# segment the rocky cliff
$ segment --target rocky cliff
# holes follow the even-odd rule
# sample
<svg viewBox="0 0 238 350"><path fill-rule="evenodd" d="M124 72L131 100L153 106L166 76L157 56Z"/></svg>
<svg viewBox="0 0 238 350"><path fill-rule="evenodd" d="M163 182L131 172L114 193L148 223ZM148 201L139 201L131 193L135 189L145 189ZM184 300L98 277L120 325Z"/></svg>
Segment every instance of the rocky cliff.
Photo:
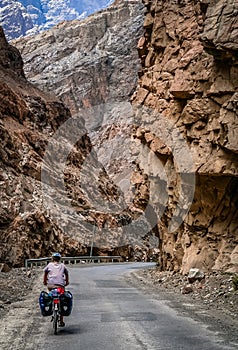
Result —
<svg viewBox="0 0 238 350"><path fill-rule="evenodd" d="M128 1L120 0L110 7L94 14L82 21L66 21L43 33L30 37L26 37L12 42L20 51L24 61L25 74L30 81L45 91L53 92L69 107L73 115L78 114L85 108L113 101L128 101L130 95L134 92L137 82L137 74L140 64L136 48L137 42L143 31L143 7L140 0Z"/></svg>
<svg viewBox="0 0 238 350"><path fill-rule="evenodd" d="M146 10L144 25L145 34L138 43L138 49L142 64L138 89L133 99L133 104L146 106L149 110L148 114L141 117L141 127L136 130L135 139L147 147L148 161L141 164L141 172L150 174L152 184L157 194L153 201L154 208L163 208L158 226L161 254L160 265L162 269L188 271L192 266L206 270L211 268L238 271L238 145L237 140L238 74L238 38L237 34L238 22L238 5L236 0L222 1L173 1L143 0ZM150 160L155 156L160 161L162 170L156 173L152 168ZM179 227L181 216L184 220ZM171 134L174 138L171 144ZM184 141L179 141L180 135Z"/></svg>
<svg viewBox="0 0 238 350"><path fill-rule="evenodd" d="M22 265L25 257L33 257L48 256L53 251L60 251L64 254L77 255L89 253L93 231L96 225L100 228L107 223L104 230L94 232L95 253L102 253L106 248L107 253L113 252L117 247L116 253L120 253L120 247L129 243L121 238L123 230L122 223L130 220L132 214L127 209L124 203L124 199L118 187L111 182L103 167L98 161L87 134L82 118L72 118L69 110L58 99L40 91L26 80L23 71L23 62L18 50L8 43L1 28L0 35L0 75L1 79L0 130L1 135L0 164L1 199L0 220L1 243L0 260L15 266ZM106 210L102 213L99 209L106 206ZM128 256L128 251L124 248L124 253Z"/></svg>

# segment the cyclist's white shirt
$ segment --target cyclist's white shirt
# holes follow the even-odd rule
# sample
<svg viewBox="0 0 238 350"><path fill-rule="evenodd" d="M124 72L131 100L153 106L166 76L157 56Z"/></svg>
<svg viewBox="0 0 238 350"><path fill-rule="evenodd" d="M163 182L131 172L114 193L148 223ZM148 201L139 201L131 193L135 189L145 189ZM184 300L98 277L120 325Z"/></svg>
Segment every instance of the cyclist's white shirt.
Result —
<svg viewBox="0 0 238 350"><path fill-rule="evenodd" d="M64 286L65 284L65 274L69 273L68 272L68 271L63 263L53 262L51 262L45 267L44 272L47 272L47 284L52 285L59 285Z"/></svg>

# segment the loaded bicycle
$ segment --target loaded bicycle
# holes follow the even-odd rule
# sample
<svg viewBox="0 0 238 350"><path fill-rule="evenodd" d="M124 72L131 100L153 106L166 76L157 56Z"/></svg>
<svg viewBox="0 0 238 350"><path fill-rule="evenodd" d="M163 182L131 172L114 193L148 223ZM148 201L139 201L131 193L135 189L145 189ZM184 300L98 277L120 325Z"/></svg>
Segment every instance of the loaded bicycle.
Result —
<svg viewBox="0 0 238 350"><path fill-rule="evenodd" d="M64 326L64 324L62 325L62 316L70 316L72 309L73 297L71 292L65 291L63 287L58 287L53 289L48 293L44 291L40 292L39 305L40 303L41 314L44 316L51 316L51 321L53 325L53 330L55 335L57 335L58 328L59 326Z"/></svg>
<svg viewBox="0 0 238 350"><path fill-rule="evenodd" d="M43 316L52 316L53 327L54 329L54 333L57 334L57 330L58 326L64 327L63 317L70 315L72 308L72 295L69 291L65 291L65 286L69 285L69 274L68 270L63 263L60 262L61 258L61 254L57 252L52 254L52 260L44 269L43 284L48 287L49 293L42 291L40 295L39 301L41 312Z"/></svg>
<svg viewBox="0 0 238 350"><path fill-rule="evenodd" d="M53 322L53 328L55 336L57 334L57 330L58 324L60 321L61 309L60 296L62 293L61 288L55 288L57 289L53 289L50 293L52 297L53 307L53 313L51 321ZM64 294L64 289L63 292Z"/></svg>

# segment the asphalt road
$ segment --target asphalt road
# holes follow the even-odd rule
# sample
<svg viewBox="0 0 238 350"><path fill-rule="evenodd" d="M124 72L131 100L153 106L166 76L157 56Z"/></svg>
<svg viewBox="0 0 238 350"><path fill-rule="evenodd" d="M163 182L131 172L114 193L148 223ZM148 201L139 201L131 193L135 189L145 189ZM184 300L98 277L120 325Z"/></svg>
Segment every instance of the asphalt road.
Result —
<svg viewBox="0 0 238 350"><path fill-rule="evenodd" d="M39 341L36 349L43 350L122 350L204 350L238 349L236 347L228 346L217 333L208 329L207 325L196 321L191 318L179 313L168 305L166 298L162 298L133 287L127 281L123 275L133 270L150 265L142 263L134 264L110 264L70 269L70 277L71 283L68 289L74 294L74 304L72 313L69 317L65 317L66 327L61 329L57 336L53 335L52 325L48 317L43 319L37 333Z"/></svg>

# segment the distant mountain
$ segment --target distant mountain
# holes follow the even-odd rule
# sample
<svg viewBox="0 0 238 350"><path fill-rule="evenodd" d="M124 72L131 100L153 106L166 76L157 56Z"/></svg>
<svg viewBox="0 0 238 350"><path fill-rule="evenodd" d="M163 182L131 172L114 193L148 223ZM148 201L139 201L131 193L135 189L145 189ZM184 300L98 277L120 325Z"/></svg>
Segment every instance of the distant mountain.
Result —
<svg viewBox="0 0 238 350"><path fill-rule="evenodd" d="M60 22L66 20L81 19L97 11L110 5L114 0L17 0L1 0L0 5L0 24L3 28L6 36L8 40L27 35L35 34L50 28Z"/></svg>

